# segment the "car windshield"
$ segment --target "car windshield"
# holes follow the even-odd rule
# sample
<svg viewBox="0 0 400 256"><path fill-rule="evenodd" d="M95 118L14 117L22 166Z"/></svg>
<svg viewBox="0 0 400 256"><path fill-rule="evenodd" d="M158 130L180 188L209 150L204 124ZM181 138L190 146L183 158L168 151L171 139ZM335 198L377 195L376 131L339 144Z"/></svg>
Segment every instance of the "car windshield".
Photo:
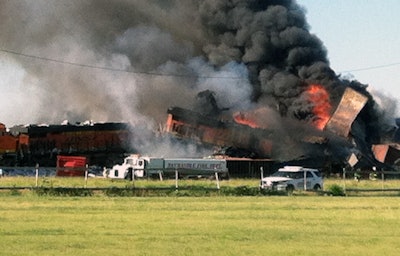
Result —
<svg viewBox="0 0 400 256"><path fill-rule="evenodd" d="M295 179L303 178L304 176L304 172L292 172L282 171L278 171L271 175L271 177L283 177Z"/></svg>

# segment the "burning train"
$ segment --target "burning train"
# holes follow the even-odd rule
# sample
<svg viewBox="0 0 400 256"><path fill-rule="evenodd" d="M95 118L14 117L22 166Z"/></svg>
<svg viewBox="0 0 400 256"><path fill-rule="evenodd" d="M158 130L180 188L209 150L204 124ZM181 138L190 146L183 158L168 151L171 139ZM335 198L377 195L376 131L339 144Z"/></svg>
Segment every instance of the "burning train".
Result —
<svg viewBox="0 0 400 256"><path fill-rule="evenodd" d="M355 122L368 102L368 97L349 87L344 90L340 101L333 113L316 110L317 115L322 115L322 117L314 121L311 128L309 123L290 124L290 129L301 131L297 133L290 132L290 139L280 131L268 124L261 124L259 115L267 113L262 111L249 113L235 113L230 121L219 119L186 109L175 107L169 109L166 127L167 132L179 138L187 139L205 144L217 146L224 149L223 154L233 157L270 158L282 162L302 163L306 162L319 168L328 166L337 165L341 168L348 165L347 161L351 154L355 154L360 166L379 166L385 168L392 168L394 163L400 163L400 158L393 159L393 152L396 147L387 145L379 146L373 141L365 142L365 133L360 133ZM392 152L388 156L390 163L382 158L388 152ZM287 157L283 159L278 159L284 155L283 151L288 152ZM300 151L292 150L300 147Z"/></svg>
<svg viewBox="0 0 400 256"><path fill-rule="evenodd" d="M34 120L55 120L59 116L95 118L110 120L132 118L132 123L146 123L146 128L164 121L165 110L173 105L182 106L168 109L167 132L177 137L222 148L231 156L266 157L280 161L310 158L343 162L352 154L372 165L385 156L391 156L396 147L371 147L390 142L380 139L382 127L387 121L364 84L352 79L344 78L331 69L326 48L318 37L310 32L304 9L295 0L275 1L202 1L191 0L185 1L121 1L104 5L93 1L56 8L45 3L35 3L35 9L28 2L16 5L9 1L5 5L10 17L4 15L3 23L27 38L15 37L15 33L4 34L1 38L5 47L15 44L16 50L31 49L27 55L38 56L41 61L34 65L25 62L25 58L8 56L4 63L8 66L21 69L21 81L36 81L37 91L17 90L17 97L31 98L33 107L54 106L53 114L33 108L29 113L36 115ZM5 161L11 164L22 162L31 163L52 158L57 152L78 153L102 156L103 152L134 151L127 145L130 132L116 124L105 124L100 127L36 126L24 127L25 131L15 133L2 128L0 153ZM175 149L159 146L153 134L147 133L134 136L147 153L164 154ZM36 11L47 14L59 10L59 15L39 15L42 27L38 30L34 23L28 25L24 22L26 13L34 15ZM214 91L216 96L213 100L208 92L202 94L205 104L193 104L192 97L202 90ZM75 22L83 9L94 20ZM81 40L79 44L71 44L71 25ZM65 62L65 70L46 63L52 59ZM14 106L14 97L7 97L4 106ZM31 32L53 30L44 38L42 33ZM77 65L85 68L85 72L71 63L92 65ZM100 62L104 69L93 68ZM121 72L116 75L115 70L130 73L126 76ZM90 27L99 22L105 26ZM82 96L87 104L82 107ZM141 9L140 15L131 15ZM182 24L189 24L183 29Z"/></svg>
<svg viewBox="0 0 400 256"><path fill-rule="evenodd" d="M335 110L330 112L314 109L319 118L308 122L298 122L294 124L292 120L281 118L280 123L287 124L288 133L264 121L262 117L271 113L262 109L250 112L235 112L229 119L226 114L212 115L178 107L172 107L167 110L167 119L164 131L175 138L182 139L213 149L215 154L223 155L229 160L228 165L243 162L247 159L246 165L262 161L267 161L269 166L274 162L302 163L309 161L318 168L335 165L344 166L350 154L355 154L359 163L366 163L371 166L376 166L381 164L389 166L398 165L400 161L399 148L396 143L396 137L392 140L390 145L371 142L365 143L366 134L355 131L356 127L355 122L367 104L368 98L364 95L351 88L346 88ZM41 125L13 126L8 131L4 125L0 125L0 142L1 166L33 166L37 164L44 166L55 166L57 155L77 155L86 157L90 163L100 166L111 166L122 161L126 153L139 152L133 148L133 129L128 123L86 123L88 124ZM253 170L251 176L256 175L257 170ZM311 90L317 90L314 85ZM230 168L233 172L236 168Z"/></svg>
<svg viewBox="0 0 400 256"><path fill-rule="evenodd" d="M166 132L172 134L178 138L189 139L199 143L225 148L229 147L236 150L235 156L247 157L268 156L271 152L271 136L273 135L272 131L266 129L254 128L233 122L219 120L209 117L203 115L194 111L177 107L168 108L168 116L166 126Z"/></svg>
<svg viewBox="0 0 400 256"><path fill-rule="evenodd" d="M125 123L89 123L85 124L46 125L13 126L8 131L4 124L0 125L0 144L1 166L33 166L36 164L43 166L55 166L57 155L78 155L87 157L89 162L95 163L101 166L109 165L123 158L123 154L130 150L130 138L131 134L129 125Z"/></svg>

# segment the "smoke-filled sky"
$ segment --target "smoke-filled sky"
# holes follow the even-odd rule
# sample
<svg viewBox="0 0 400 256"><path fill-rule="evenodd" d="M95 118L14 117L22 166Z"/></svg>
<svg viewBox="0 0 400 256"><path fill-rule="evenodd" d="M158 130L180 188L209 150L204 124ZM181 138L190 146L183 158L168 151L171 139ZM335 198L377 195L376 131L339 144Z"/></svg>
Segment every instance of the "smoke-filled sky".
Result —
<svg viewBox="0 0 400 256"><path fill-rule="evenodd" d="M306 16L311 28L311 32L314 33L321 39L328 50L328 55L331 66L336 72L339 72L346 76L351 76L363 83L370 85L370 89L392 96L398 101L400 100L400 76L398 75L400 71L400 35L399 31L400 17L400 1L396 0L367 0L363 1L357 0L340 0L330 1L298 0L298 3L306 8Z"/></svg>
<svg viewBox="0 0 400 256"><path fill-rule="evenodd" d="M165 121L167 107L178 106L191 109L196 106L194 100L198 92L206 90L213 91L219 107L234 111L265 107L279 111L282 116L307 118L312 109L305 93L307 84L319 83L328 88L333 101L338 98L343 90L334 90L342 86L330 65L328 50L322 40L308 30L314 25L308 23L303 7L291 0L237 0L233 1L223 0L186 1L172 0L114 0L82 0L59 1L0 0L0 87L2 91L0 98L1 115L0 120L8 126L31 123L59 123L66 119L72 122L91 120L96 122L112 121L154 125ZM351 37L342 38L348 42Z"/></svg>
<svg viewBox="0 0 400 256"><path fill-rule="evenodd" d="M209 89L225 97L219 97L219 103L228 106L235 105L239 107L249 103L252 91L247 78L248 72L243 63L232 60L222 54L214 54L215 61L222 64L217 67L209 62L204 51L212 53L219 51L205 48L213 46L214 32L205 27L208 21L218 23L207 16L207 11L220 8L210 0L200 4L195 1L139 1L134 0L104 1L25 1L21 0L9 1L1 0L0 6L0 85L2 92L0 97L1 121L7 125L34 123L59 123L67 118L70 122L90 120L97 122L110 121L154 124L166 120L166 109L171 106L191 107L197 93L203 90Z"/></svg>

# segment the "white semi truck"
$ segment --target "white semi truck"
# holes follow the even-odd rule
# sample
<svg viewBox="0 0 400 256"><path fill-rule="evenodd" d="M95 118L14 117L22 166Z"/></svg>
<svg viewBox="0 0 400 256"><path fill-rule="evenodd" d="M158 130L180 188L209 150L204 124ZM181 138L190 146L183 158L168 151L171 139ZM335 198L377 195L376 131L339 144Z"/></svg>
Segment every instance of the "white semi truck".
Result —
<svg viewBox="0 0 400 256"><path fill-rule="evenodd" d="M110 169L106 169L103 174L103 176L109 178L130 179L130 180L141 177L146 177L156 175L161 176L170 174L184 176L205 176L220 175L223 177L228 177L228 169L225 159L203 158L162 158L142 156L134 154L125 158L123 163L120 165L115 165Z"/></svg>

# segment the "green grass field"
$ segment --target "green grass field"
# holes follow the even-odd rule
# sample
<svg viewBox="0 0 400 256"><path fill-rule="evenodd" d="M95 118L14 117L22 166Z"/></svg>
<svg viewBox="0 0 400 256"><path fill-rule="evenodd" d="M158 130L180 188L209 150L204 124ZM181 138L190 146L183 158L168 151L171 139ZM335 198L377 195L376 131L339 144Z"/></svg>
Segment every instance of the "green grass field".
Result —
<svg viewBox="0 0 400 256"><path fill-rule="evenodd" d="M319 196L314 193L298 193L293 196L253 196L249 197L215 196L197 197L184 196L152 197L109 197L100 192L89 197L53 196L40 196L30 190L17 191L4 189L0 194L0 255L274 255L397 255L400 247L397 241L400 234L400 202L399 191L391 194L379 193L355 193L346 197ZM65 178L47 177L38 179L38 186L71 187L125 187L132 184L128 181L99 179ZM335 184L350 189L377 189L400 188L400 180L371 181L366 179L359 182L353 180L325 179L325 189ZM0 179L0 186L6 187L23 186L34 187L36 182L34 177L6 177ZM221 187L249 186L254 187L258 186L258 180L236 180L221 181ZM140 180L134 184L139 187L154 186L174 187L175 180L155 181ZM186 180L178 182L183 186L215 187L215 181L207 180Z"/></svg>
<svg viewBox="0 0 400 256"><path fill-rule="evenodd" d="M0 196L0 255L201 255L398 255L400 248L398 241L400 234L400 197L350 197L308 196L197 197L109 197L102 195L87 197L58 197L38 196L33 193L23 193L16 195L4 191Z"/></svg>
<svg viewBox="0 0 400 256"><path fill-rule="evenodd" d="M174 189L176 185L175 179L162 180L149 180L143 179L134 181L120 180L115 180L100 178L90 178L86 180L82 177L66 178L54 177L39 177L36 181L35 177L6 177L0 178L0 187L8 187L10 188L17 187L47 187L86 188L93 188L97 187L104 188L110 188L114 187L119 188L133 187L142 188L170 188ZM358 182L352 179L348 179L344 180L339 178L329 178L324 180L324 190L329 191L331 187L335 185L347 190L364 189L368 189L383 190L369 193L371 195L400 196L400 191L383 191L389 189L400 189L400 179L384 180L372 180L364 179ZM231 179L229 180L221 180L218 185L222 188L245 186L251 188L257 188L259 184L259 179ZM201 179L199 180L178 180L178 188L187 187L200 187L214 189L218 188L216 180ZM364 196L369 194L366 192L354 192L348 191L347 196L361 195Z"/></svg>
<svg viewBox="0 0 400 256"><path fill-rule="evenodd" d="M36 182L38 186L71 187L82 187L86 186L91 187L108 187L112 186L121 187L134 184L139 187L154 186L164 187L167 186L175 186L175 179L167 179L162 181L154 179L149 180L143 179L132 181L114 179L94 178L88 178L86 182L83 177L56 177L52 176L48 177L39 177L37 181L34 177L28 177L18 176L16 177L4 177L0 178L0 187L5 186L5 187L20 186L36 186ZM326 188L334 184L344 185L348 188L400 188L400 179L385 180L383 181L379 179L375 180L362 179L362 180L358 182L350 178L345 181L340 178L327 178L324 182ZM259 186L259 179L231 179L229 180L220 180L220 186ZM177 182L179 186L183 185L199 185L203 186L216 187L216 181L214 180L201 179L197 180L185 180L181 179Z"/></svg>

